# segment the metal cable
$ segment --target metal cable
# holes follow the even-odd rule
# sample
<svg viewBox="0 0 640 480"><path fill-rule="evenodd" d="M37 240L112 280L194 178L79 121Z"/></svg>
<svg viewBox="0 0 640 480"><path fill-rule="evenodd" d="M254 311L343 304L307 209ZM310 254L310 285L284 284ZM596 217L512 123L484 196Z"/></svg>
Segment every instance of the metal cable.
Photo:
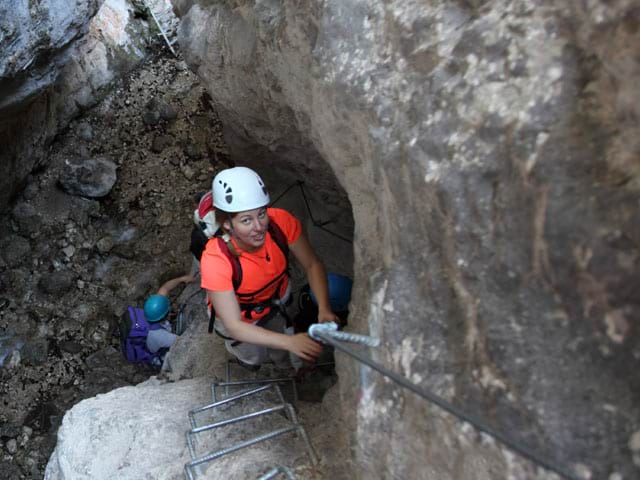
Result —
<svg viewBox="0 0 640 480"><path fill-rule="evenodd" d="M523 445L519 445L516 441L492 428L479 418L464 411L436 395L417 386L402 376L367 358L363 355L343 345L331 336L336 332L330 332L320 329L315 332L316 336L326 343L372 368L402 386L453 415L469 423L479 430L491 436L515 452L541 466L556 473L567 480L582 480L577 475L552 461L545 459L531 449Z"/></svg>
<svg viewBox="0 0 640 480"><path fill-rule="evenodd" d="M364 335L346 332L342 331L338 331L338 325L334 322L327 322L325 323L317 323L310 326L308 333L313 339L317 339L319 333L324 333L334 339L346 342L360 344L370 347L378 347L380 343L379 339Z"/></svg>
<svg viewBox="0 0 640 480"><path fill-rule="evenodd" d="M165 31L150 5L147 2L147 0L141 0L151 14L167 45L174 57L177 57L177 54L172 45L172 43L169 39Z"/></svg>
<svg viewBox="0 0 640 480"><path fill-rule="evenodd" d="M324 226L332 221L320 222L315 219L313 215L308 201L304 189L304 181L299 180L288 186L280 195L279 195L271 202L270 206L274 206L279 200L293 188L297 185L299 187L304 201L305 206L311 220L314 226L321 229L326 232L344 241L349 243L353 243L353 240L343 236L324 227Z"/></svg>

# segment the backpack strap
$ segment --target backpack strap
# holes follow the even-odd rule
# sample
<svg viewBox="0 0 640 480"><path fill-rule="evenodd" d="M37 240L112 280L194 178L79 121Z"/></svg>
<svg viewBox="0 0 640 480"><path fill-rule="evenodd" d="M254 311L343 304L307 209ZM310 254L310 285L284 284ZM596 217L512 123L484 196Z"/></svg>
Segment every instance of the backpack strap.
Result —
<svg viewBox="0 0 640 480"><path fill-rule="evenodd" d="M289 247L284 233L278 224L274 220L272 217L269 217L270 220L268 228L268 231L273 239L284 255L286 260L286 269L288 273L289 267Z"/></svg>
<svg viewBox="0 0 640 480"><path fill-rule="evenodd" d="M232 283L234 291L236 293L242 281L242 269L239 258L239 254L228 237L224 235L217 235L214 237L217 242L220 250L228 259L232 268ZM211 306L211 315L209 320L208 331L210 333L214 332L215 312L212 304Z"/></svg>
<svg viewBox="0 0 640 480"><path fill-rule="evenodd" d="M232 268L232 283L234 291L238 290L242 281L242 267L239 258L239 254L228 237L218 236L217 239L220 251L226 256L230 263Z"/></svg>

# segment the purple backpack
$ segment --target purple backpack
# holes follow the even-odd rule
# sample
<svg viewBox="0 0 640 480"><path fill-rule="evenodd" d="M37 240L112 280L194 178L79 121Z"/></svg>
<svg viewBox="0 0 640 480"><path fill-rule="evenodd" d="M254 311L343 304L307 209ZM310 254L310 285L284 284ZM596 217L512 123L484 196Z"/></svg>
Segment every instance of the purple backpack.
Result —
<svg viewBox="0 0 640 480"><path fill-rule="evenodd" d="M127 310L122 316L119 323L121 350L125 359L131 363L143 363L151 365L157 365L161 364L161 356L159 352L154 354L147 349L146 340L150 330L150 326L145 317L143 309L129 306Z"/></svg>

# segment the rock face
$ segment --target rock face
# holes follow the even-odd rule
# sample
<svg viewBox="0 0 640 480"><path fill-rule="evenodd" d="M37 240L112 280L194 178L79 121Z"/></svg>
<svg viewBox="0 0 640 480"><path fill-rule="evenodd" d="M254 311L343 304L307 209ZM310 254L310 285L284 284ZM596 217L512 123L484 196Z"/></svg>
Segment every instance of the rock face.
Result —
<svg viewBox="0 0 640 480"><path fill-rule="evenodd" d="M631 479L639 472L626 445L640 423L640 334L637 330L640 245L639 78L640 9L634 1L571 3L556 1L535 5L528 1L432 2L345 0L325 2L173 0L182 18L179 40L189 64L203 79L221 116L232 156L267 172L289 170L292 178L307 178L315 202L322 203L330 214L352 207L354 220L355 287L349 328L381 337L384 346L372 353L376 360L488 422L493 428L542 453L543 457L599 479L616 473ZM354 456L359 478L476 478L477 468L459 423L426 402L341 357L339 363L345 424L353 433ZM500 468L488 473L491 478L534 478L534 468L523 459L499 453ZM472 441L478 453L482 443Z"/></svg>
<svg viewBox="0 0 640 480"><path fill-rule="evenodd" d="M182 151L185 143L203 152L225 151L215 112L202 106L206 91L182 61L166 54L147 61L143 67L120 80L98 105L72 121L47 150L48 165L28 176L26 187L6 212L0 212L0 423L0 478L43 478L46 463L53 450L62 415L80 400L126 385L138 384L153 374L147 367L126 363L110 324L130 305L141 306L148 295L155 292L168 279L188 272L192 262L188 241L193 222L194 194L211 186L211 168L220 168L206 154L195 160ZM96 200L67 193L59 187L68 159L94 159L108 157L118 166L118 180L106 197ZM178 114L172 121L162 119L151 128L142 121L146 104L163 103ZM154 135L169 135L176 145L157 155L149 151ZM33 429L28 442L22 440L22 427ZM6 450L11 441L17 442L17 454L8 454ZM188 167L196 174L188 179L182 170ZM209 126L194 131L193 124ZM200 312L204 315L204 303L200 303ZM121 478L116 471L111 478Z"/></svg>
<svg viewBox="0 0 640 480"><path fill-rule="evenodd" d="M67 62L74 49L70 48L73 42L86 33L89 23L101 4L102 0L82 0L75 2L64 0L50 0L34 4L16 0L7 0L0 7L1 28L0 47L2 54L0 58L0 111L18 107L41 92L56 81L61 69Z"/></svg>
<svg viewBox="0 0 640 480"><path fill-rule="evenodd" d="M126 387L80 402L66 413L58 434L56 447L47 465L44 480L136 478L172 479L184 478L184 465L192 460L185 439L185 432L191 428L188 414L190 410L212 403L211 383L224 377L225 350L221 339L214 335L203 334L207 321L203 303L198 308L189 313L190 321L187 331L169 353L174 375L180 376L198 374L198 378L167 383L154 377L134 387ZM289 434L219 458L202 466L201 476L208 478L242 479L259 477L278 465L286 465L295 471L296 478L345 480L343 452L346 445L339 435L338 416L333 415L335 399L333 394L327 395L325 405L300 401L296 405L298 419L312 439L313 447L324 459L321 465L312 467L306 446L299 435ZM194 437L194 452L200 457L289 425L279 412L203 432ZM199 427L208 424L272 407L281 403L272 390L232 404L196 414L194 418ZM236 366L231 372L232 380L249 380L251 374ZM282 387L285 402L293 402L292 390ZM193 296L189 287L182 296L183 300ZM217 401L224 397L224 389L217 389Z"/></svg>
<svg viewBox="0 0 640 480"><path fill-rule="evenodd" d="M52 0L35 4L11 0L0 5L0 143L3 147L0 151L0 209L4 208L13 194L18 191L28 173L47 162L46 147L57 133L66 126L71 118L97 101L103 93L105 87L138 64L145 57L150 28L144 12L136 12L134 5L124 0L79 0ZM156 0L153 4L166 4L165 0Z"/></svg>
<svg viewBox="0 0 640 480"><path fill-rule="evenodd" d="M190 458L184 440L184 432L188 427L187 411L200 403L205 404L208 384L203 378L198 381L186 381L169 389L153 380L147 382L146 388L125 387L79 403L65 417L58 436L58 444L45 472L45 479L56 480L65 478L108 479L116 475L120 478L149 478L166 479L179 478L183 470L178 458L186 462ZM139 451L133 458L130 454L132 447ZM108 455L104 455L105 446L111 447ZM75 447L80 443L84 444L82 450Z"/></svg>

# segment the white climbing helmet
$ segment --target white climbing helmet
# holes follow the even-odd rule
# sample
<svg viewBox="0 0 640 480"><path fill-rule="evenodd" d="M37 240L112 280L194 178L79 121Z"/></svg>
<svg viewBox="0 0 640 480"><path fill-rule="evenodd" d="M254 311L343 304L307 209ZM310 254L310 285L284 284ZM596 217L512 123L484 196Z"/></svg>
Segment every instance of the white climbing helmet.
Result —
<svg viewBox="0 0 640 480"><path fill-rule="evenodd" d="M226 212L233 213L256 209L268 205L270 198L264 183L258 174L254 171L246 167L236 167L220 171L214 178L212 183L213 203L216 208Z"/></svg>

